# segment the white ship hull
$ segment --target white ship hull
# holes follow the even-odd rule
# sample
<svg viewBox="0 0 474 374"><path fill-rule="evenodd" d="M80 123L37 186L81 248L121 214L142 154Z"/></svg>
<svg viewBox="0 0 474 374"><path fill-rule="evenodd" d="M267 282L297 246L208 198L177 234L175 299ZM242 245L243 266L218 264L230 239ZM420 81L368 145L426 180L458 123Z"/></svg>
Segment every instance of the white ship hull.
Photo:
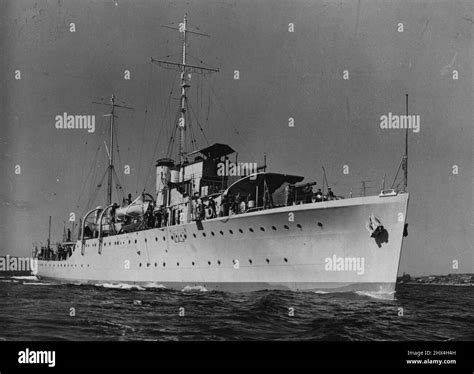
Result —
<svg viewBox="0 0 474 374"><path fill-rule="evenodd" d="M74 283L108 283L153 284L180 290L189 287L201 286L208 290L237 291L251 291L265 289L375 291L392 292L395 287L400 257L408 199L408 193L395 196L373 196L297 205L196 222L170 227L158 228L103 238L100 254L98 238L85 240L84 245L78 240L71 256L63 261L38 261L38 277ZM371 237L366 225L371 215L377 216L386 231L378 238Z"/></svg>

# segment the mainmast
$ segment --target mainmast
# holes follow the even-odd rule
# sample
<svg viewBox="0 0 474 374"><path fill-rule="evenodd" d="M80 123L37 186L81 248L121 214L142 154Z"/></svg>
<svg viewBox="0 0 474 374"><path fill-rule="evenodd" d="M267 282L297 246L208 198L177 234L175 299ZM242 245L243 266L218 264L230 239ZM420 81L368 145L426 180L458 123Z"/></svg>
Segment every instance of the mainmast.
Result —
<svg viewBox="0 0 474 374"><path fill-rule="evenodd" d="M110 99L110 104L108 104L97 102L92 102L100 105L109 105L111 109L111 113L103 116L110 116L110 123L109 134L110 136L109 141L108 156L109 162L107 171L108 173L107 191L106 206L111 205L112 199L112 190L114 167L114 154L113 150L114 144L114 119L116 118L115 114L115 107L127 109L135 109L130 107L115 104L115 96L113 93Z"/></svg>
<svg viewBox="0 0 474 374"><path fill-rule="evenodd" d="M209 37L209 35L194 31L188 30L187 25L187 14L185 14L182 23L179 24L179 28L168 26L161 26L168 28L178 30L183 33L182 58L180 63L151 58L151 62L161 65L174 66L178 67L181 72L180 81L181 90L180 107L180 116L178 124L180 133L179 150L179 161L181 165L186 161L187 153L185 149L186 117L187 90L190 86L189 82L190 78L189 74L193 71L200 72L198 73L206 72L210 73L215 72L219 72L219 70L195 65L187 63L186 55L187 43L187 33Z"/></svg>

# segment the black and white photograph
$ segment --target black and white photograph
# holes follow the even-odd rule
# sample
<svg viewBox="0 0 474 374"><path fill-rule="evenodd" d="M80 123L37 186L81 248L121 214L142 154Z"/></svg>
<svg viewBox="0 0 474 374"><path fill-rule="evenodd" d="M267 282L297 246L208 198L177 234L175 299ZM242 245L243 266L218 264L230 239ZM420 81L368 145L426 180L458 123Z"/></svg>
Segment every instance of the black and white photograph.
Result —
<svg viewBox="0 0 474 374"><path fill-rule="evenodd" d="M1 95L0 240L0 372L56 369L209 367L232 359L243 367L330 368L395 368L413 371L473 371L474 326L473 88L474 2L467 0L0 0Z"/></svg>

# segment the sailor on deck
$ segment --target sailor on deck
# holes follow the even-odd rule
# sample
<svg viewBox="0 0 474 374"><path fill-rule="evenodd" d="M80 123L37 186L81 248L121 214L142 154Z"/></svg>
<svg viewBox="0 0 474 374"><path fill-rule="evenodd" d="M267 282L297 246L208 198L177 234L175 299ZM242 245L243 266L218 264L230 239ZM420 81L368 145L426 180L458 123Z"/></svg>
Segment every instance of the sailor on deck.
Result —
<svg viewBox="0 0 474 374"><path fill-rule="evenodd" d="M320 202L323 201L323 196L322 192L320 188L319 187L316 193L315 200L316 202Z"/></svg>

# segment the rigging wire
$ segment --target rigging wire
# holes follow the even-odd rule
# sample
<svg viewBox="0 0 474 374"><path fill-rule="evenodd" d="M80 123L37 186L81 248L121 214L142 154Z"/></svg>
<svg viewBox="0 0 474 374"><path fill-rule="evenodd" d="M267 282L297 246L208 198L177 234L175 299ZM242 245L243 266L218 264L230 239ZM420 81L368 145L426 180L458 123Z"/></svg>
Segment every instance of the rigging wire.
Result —
<svg viewBox="0 0 474 374"><path fill-rule="evenodd" d="M115 169L114 167L112 170L117 182L116 186L116 190L119 194L120 193L121 200L123 201L125 196L124 195L123 188L120 183L119 178Z"/></svg>
<svg viewBox="0 0 474 374"><path fill-rule="evenodd" d="M174 148L173 149L174 146L177 129L180 126L176 125L173 128L172 134L169 142L168 145L167 153L166 154L168 158L170 158ZM176 114L175 119L173 123L176 124L177 124L179 119L180 113L180 108L178 107Z"/></svg>
<svg viewBox="0 0 474 374"><path fill-rule="evenodd" d="M94 169L95 164L96 164L99 152L101 148L101 147L100 143L99 146L98 146L88 174L86 178L87 179L82 179L83 181L81 191L78 198L76 202L76 208L80 208L80 204L79 204L85 189L86 183L91 175Z"/></svg>
<svg viewBox="0 0 474 374"><path fill-rule="evenodd" d="M188 119L190 136L191 148L193 150L195 150L196 144L196 140L194 136L192 123L191 120L191 116L189 112L187 112L188 114Z"/></svg>
<svg viewBox="0 0 474 374"><path fill-rule="evenodd" d="M171 100L173 92L173 88L175 84L176 78L178 74L178 72L176 72L169 90L169 94L168 99L166 104L164 116L162 118L161 125L159 126L158 133L156 139L155 145L152 156L154 161L160 140L160 136L165 127L164 125L169 113L171 105ZM149 166L146 175L145 183L144 185L144 189L145 189L148 183L149 179L151 175L152 168L154 167L154 163L150 161Z"/></svg>
<svg viewBox="0 0 474 374"><path fill-rule="evenodd" d="M144 139L145 129L147 126L148 113L149 101L151 85L152 66L153 65L149 64L148 86L147 92L147 96L145 109L145 113L144 124L142 128L141 144L143 145ZM142 160L143 152L143 146L142 146L141 145L139 155L138 174L137 173L138 178L136 178L136 183L135 190L138 194L139 180L141 169Z"/></svg>
<svg viewBox="0 0 474 374"><path fill-rule="evenodd" d="M236 135L239 136L242 141L241 145L242 143L244 146L248 143L247 142L236 128L234 125L232 120L221 101L220 102L219 97L214 90L212 86L209 81L208 87L209 85L210 89L210 92L214 95L215 99L222 109L222 110L224 114L227 118L228 122L232 127ZM253 154L253 152L249 152L247 148L247 154Z"/></svg>
<svg viewBox="0 0 474 374"><path fill-rule="evenodd" d="M108 170L106 170L101 178L99 183L96 187L94 191L91 195L88 201L82 214L83 217L89 208L96 200L98 192L102 186L104 180L106 175L107 175Z"/></svg>
<svg viewBox="0 0 474 374"><path fill-rule="evenodd" d="M192 113L193 113L196 118L197 123L205 140L208 146L210 144L208 138L207 138L205 133L197 117L191 104L187 100L187 104L189 108L190 108Z"/></svg>

